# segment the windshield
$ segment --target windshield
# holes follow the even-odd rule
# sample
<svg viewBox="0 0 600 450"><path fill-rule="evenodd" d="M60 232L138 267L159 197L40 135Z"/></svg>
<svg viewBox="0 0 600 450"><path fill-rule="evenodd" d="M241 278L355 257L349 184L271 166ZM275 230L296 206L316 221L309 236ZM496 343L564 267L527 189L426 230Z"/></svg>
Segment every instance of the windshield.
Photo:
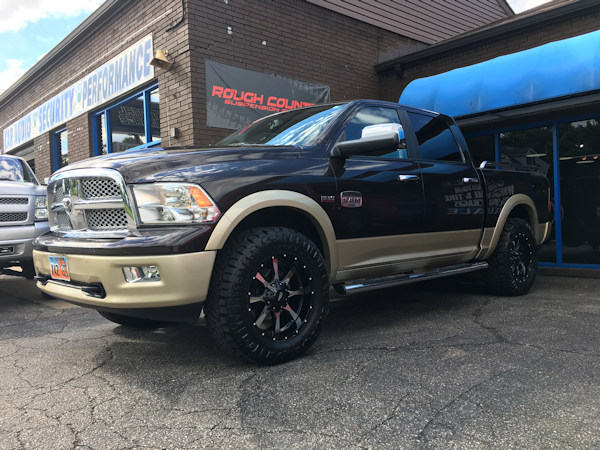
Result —
<svg viewBox="0 0 600 450"><path fill-rule="evenodd" d="M315 143L324 129L337 117L345 105L324 105L288 111L267 117L254 122L247 127L225 138L216 145L220 146L267 145L296 146L309 146Z"/></svg>
<svg viewBox="0 0 600 450"><path fill-rule="evenodd" d="M4 156L0 156L0 181L12 181L17 182L38 184L37 180L28 165L22 160L15 158L11 158Z"/></svg>

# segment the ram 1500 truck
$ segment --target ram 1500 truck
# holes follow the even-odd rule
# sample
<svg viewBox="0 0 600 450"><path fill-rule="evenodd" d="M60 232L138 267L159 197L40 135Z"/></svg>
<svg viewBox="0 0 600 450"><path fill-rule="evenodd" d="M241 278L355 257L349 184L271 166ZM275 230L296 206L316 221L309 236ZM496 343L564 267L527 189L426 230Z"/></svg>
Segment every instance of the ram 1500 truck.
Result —
<svg viewBox="0 0 600 450"><path fill-rule="evenodd" d="M509 296L527 293L535 279L538 246L549 235L549 185L545 177L523 167L486 163L474 166L461 132L451 117L385 102L361 100L292 110L263 118L209 148L168 148L108 155L73 164L52 175L48 188L51 232L37 239L34 256L39 288L52 296L95 309L109 320L126 326L157 327L169 321L197 321L203 308L212 337L235 355L261 363L281 362L300 355L315 341L327 314L330 287L343 294L480 270L492 290Z"/></svg>
<svg viewBox="0 0 600 450"><path fill-rule="evenodd" d="M47 218L46 193L46 188L39 183L26 161L21 158L10 155L0 155L0 273L4 273L32 278L35 274L32 258L33 242L35 238L49 230ZM16 271L8 268L17 266L21 266L21 272Z"/></svg>

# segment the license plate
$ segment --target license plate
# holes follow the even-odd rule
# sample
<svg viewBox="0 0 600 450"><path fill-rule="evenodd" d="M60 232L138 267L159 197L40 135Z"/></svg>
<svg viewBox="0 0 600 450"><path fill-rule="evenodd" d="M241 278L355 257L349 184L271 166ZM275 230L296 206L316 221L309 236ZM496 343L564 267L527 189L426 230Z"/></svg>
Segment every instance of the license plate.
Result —
<svg viewBox="0 0 600 450"><path fill-rule="evenodd" d="M51 279L70 281L70 277L69 272L67 258L60 256L49 256L50 270Z"/></svg>

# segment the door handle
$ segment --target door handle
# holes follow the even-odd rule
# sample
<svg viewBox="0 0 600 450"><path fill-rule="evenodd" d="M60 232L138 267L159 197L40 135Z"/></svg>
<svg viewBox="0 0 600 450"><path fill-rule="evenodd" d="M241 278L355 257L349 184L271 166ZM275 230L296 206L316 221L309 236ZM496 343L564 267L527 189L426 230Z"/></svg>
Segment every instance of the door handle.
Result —
<svg viewBox="0 0 600 450"><path fill-rule="evenodd" d="M397 180L403 182L418 182L420 179L421 178L417 175L398 175Z"/></svg>
<svg viewBox="0 0 600 450"><path fill-rule="evenodd" d="M462 183L465 184L475 184L479 182L478 178L467 177L463 177L462 179Z"/></svg>

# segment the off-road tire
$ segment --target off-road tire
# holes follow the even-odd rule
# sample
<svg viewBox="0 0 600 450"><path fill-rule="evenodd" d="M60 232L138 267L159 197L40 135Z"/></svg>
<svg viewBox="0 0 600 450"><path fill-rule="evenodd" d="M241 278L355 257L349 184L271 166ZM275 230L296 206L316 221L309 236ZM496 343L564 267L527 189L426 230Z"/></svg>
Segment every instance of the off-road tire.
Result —
<svg viewBox="0 0 600 450"><path fill-rule="evenodd" d="M276 227L265 227L246 230L232 237L217 257L207 299L204 306L206 322L215 341L236 357L263 364L275 364L293 359L305 352L316 340L329 310L329 286L328 275L322 255L314 243L306 236L292 229Z"/></svg>
<svg viewBox="0 0 600 450"><path fill-rule="evenodd" d="M528 222L519 218L509 218L505 225L496 248L494 252L488 261L489 266L486 270L486 280L491 290L498 295L515 296L526 294L534 283L537 270L538 258L538 246L533 232Z"/></svg>
<svg viewBox="0 0 600 450"><path fill-rule="evenodd" d="M174 323L170 322L147 319L134 317L103 311L97 311L100 315L110 321L126 327L140 329L154 329L161 328L174 325Z"/></svg>

